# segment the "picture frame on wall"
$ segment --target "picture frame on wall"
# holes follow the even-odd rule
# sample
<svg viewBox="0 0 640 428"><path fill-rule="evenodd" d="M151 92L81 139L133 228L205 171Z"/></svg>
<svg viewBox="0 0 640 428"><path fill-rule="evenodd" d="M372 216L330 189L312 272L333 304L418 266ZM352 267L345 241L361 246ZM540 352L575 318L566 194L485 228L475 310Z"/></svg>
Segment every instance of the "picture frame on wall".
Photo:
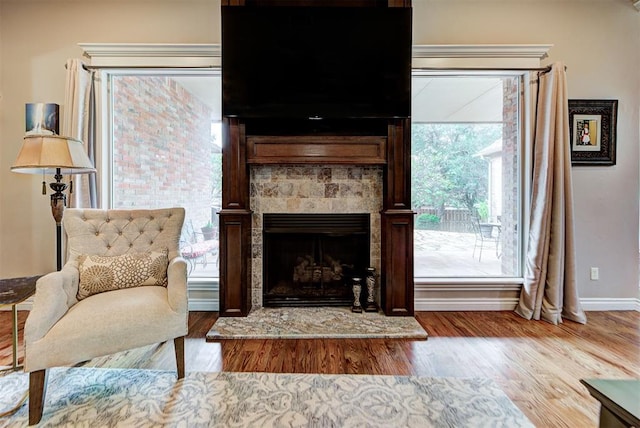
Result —
<svg viewBox="0 0 640 428"><path fill-rule="evenodd" d="M616 129L618 100L591 100L580 99L568 101L570 132L571 157L572 165L591 165L608 166L616 164Z"/></svg>
<svg viewBox="0 0 640 428"><path fill-rule="evenodd" d="M59 135L59 105L54 103L29 103L25 105L25 113L26 135Z"/></svg>

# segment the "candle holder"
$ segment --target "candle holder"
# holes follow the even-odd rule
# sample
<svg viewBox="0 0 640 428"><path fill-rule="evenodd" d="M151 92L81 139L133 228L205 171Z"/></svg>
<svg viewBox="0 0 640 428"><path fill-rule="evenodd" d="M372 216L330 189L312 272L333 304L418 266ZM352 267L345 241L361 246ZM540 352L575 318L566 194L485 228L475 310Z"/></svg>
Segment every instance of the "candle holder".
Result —
<svg viewBox="0 0 640 428"><path fill-rule="evenodd" d="M377 276L375 272L375 268L369 267L367 270L366 282L367 292L367 299L366 301L365 312L378 312L378 307L375 301L375 293L377 280Z"/></svg>
<svg viewBox="0 0 640 428"><path fill-rule="evenodd" d="M360 300L361 290L362 292L361 278L352 278L353 283L352 288L354 299L353 305L352 306L351 311L355 313L362 313L362 306Z"/></svg>

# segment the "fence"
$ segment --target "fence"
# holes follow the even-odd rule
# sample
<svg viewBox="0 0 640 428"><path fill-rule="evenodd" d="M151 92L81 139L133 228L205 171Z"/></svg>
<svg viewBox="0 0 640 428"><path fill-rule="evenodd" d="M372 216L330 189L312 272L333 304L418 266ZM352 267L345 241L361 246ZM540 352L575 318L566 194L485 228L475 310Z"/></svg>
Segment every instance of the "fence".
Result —
<svg viewBox="0 0 640 428"><path fill-rule="evenodd" d="M468 209L447 208L443 211L436 208L419 208L414 210L417 212L415 229L426 229L453 232L472 232L471 225L471 215Z"/></svg>

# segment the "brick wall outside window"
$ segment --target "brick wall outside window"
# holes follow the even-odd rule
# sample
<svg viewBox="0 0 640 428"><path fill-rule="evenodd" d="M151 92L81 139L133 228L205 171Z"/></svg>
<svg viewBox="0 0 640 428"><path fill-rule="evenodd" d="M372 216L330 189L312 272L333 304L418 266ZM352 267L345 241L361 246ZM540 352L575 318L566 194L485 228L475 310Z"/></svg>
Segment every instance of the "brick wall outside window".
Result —
<svg viewBox="0 0 640 428"><path fill-rule="evenodd" d="M169 76L115 76L113 83L113 202L114 208L150 208L174 206L186 207L188 222L192 223L196 231L210 220L218 221L212 214L212 207L217 205L213 194L214 174L219 174L213 166L214 158L220 157L211 138L211 121L216 120L211 109L201 102Z"/></svg>

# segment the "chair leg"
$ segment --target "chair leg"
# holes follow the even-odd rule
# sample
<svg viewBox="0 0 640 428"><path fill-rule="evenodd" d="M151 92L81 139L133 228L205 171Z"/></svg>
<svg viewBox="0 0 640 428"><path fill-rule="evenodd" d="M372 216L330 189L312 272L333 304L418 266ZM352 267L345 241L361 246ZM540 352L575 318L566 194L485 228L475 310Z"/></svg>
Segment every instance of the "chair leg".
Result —
<svg viewBox="0 0 640 428"><path fill-rule="evenodd" d="M184 378L185 372L184 348L184 343L185 339L183 335L180 337L174 338L174 345L175 353L177 368L178 379Z"/></svg>
<svg viewBox="0 0 640 428"><path fill-rule="evenodd" d="M29 385L29 425L34 425L40 422L42 417L44 401L46 393L47 379L47 369L43 369L35 372L30 372Z"/></svg>
<svg viewBox="0 0 640 428"><path fill-rule="evenodd" d="M476 235L474 243L474 247L473 251L472 258L475 259L475 252L478 245L478 239L477 235Z"/></svg>

